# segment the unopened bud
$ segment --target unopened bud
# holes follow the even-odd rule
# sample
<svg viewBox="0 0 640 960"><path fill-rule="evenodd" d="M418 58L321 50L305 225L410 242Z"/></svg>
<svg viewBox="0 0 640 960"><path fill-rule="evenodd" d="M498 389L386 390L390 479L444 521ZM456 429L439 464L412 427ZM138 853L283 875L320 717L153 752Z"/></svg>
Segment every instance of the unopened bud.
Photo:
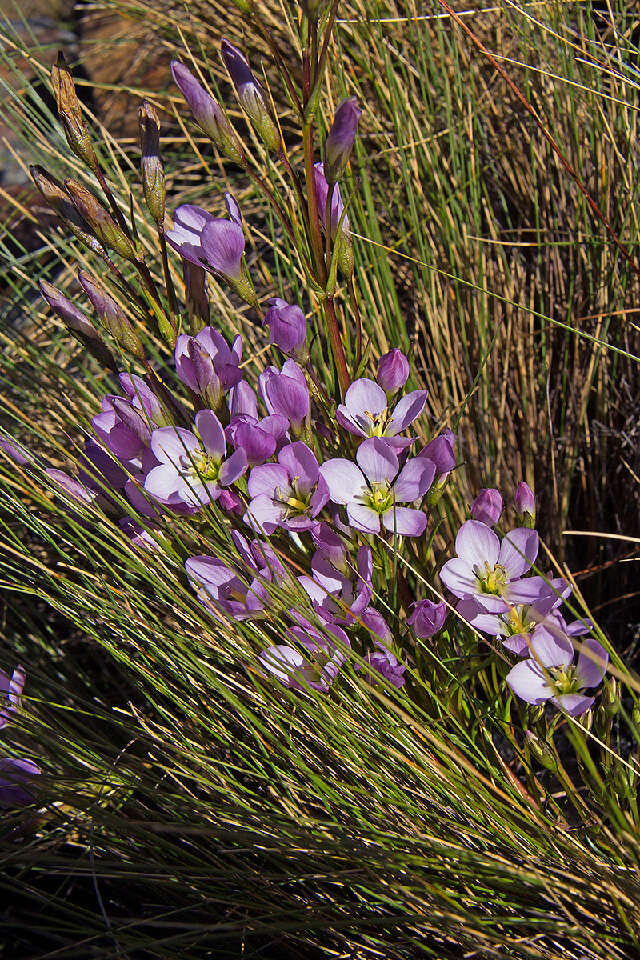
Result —
<svg viewBox="0 0 640 960"><path fill-rule="evenodd" d="M172 61L171 66L172 77L184 96L193 114L195 120L221 153L232 161L239 163L243 161L243 153L241 145L235 132L220 106L205 90L186 67L178 61Z"/></svg>
<svg viewBox="0 0 640 960"><path fill-rule="evenodd" d="M80 269L78 273L78 279L82 287L92 304L101 323L122 349L138 359L144 359L144 350L141 342L128 319L120 306L100 283Z"/></svg>
<svg viewBox="0 0 640 960"><path fill-rule="evenodd" d="M52 310L63 322L67 328L86 349L91 353L101 366L116 372L118 368L115 358L102 339L99 333L82 312L54 286L46 281L40 279L39 288L42 296Z"/></svg>
<svg viewBox="0 0 640 960"><path fill-rule="evenodd" d="M325 144L324 173L328 183L336 183L344 172L348 163L353 147L359 119L362 112L358 107L356 97L351 97L342 101L335 113L334 120L327 137Z"/></svg>
<svg viewBox="0 0 640 960"><path fill-rule="evenodd" d="M141 166L144 196L148 209L158 226L162 227L164 223L166 192L164 168L159 153L159 121L157 113L150 103L144 100L138 112L139 120L139 132L141 152Z"/></svg>
<svg viewBox="0 0 640 960"><path fill-rule="evenodd" d="M516 511L518 514L533 521L535 517L535 500L532 490L526 482L522 481L517 485L514 497L514 503Z"/></svg>
<svg viewBox="0 0 640 960"><path fill-rule="evenodd" d="M74 82L63 54L59 51L57 63L52 67L51 76L51 82L59 116L63 126L67 142L77 157L84 162L95 172L98 168L97 158L85 123L82 114L82 108L76 92Z"/></svg>
<svg viewBox="0 0 640 960"><path fill-rule="evenodd" d="M280 134L278 129L272 118L266 103L263 91L253 74L246 59L238 49L224 38L221 49L222 57L242 108L252 123L256 131L269 152L278 153L282 146Z"/></svg>
<svg viewBox="0 0 640 960"><path fill-rule="evenodd" d="M377 369L377 380L379 385L388 393L393 393L404 386L409 376L410 370L409 362L406 357L400 349L395 348L379 358Z"/></svg>
<svg viewBox="0 0 640 960"><path fill-rule="evenodd" d="M557 770L557 761L553 751L549 745L537 737L528 729L525 733L526 740L533 757L549 771L553 772Z"/></svg>
<svg viewBox="0 0 640 960"><path fill-rule="evenodd" d="M105 248L114 250L125 259L135 263L137 259L136 252L130 240L116 223L108 212L91 192L75 180L68 178L63 184L77 211L86 223L93 234Z"/></svg>
<svg viewBox="0 0 640 960"><path fill-rule="evenodd" d="M502 498L498 490L494 488L483 488L474 501L471 507L471 516L474 520L482 522L490 526L497 523L502 512Z"/></svg>
<svg viewBox="0 0 640 960"><path fill-rule="evenodd" d="M337 241L339 246L338 255L338 265L343 276L348 279L353 275L354 267L354 256L353 245L350 233L342 227Z"/></svg>
<svg viewBox="0 0 640 960"><path fill-rule="evenodd" d="M47 205L60 217L66 227L80 240L96 252L101 252L102 248L98 240L90 234L88 225L71 201L69 196L60 183L40 166L34 165L28 169L36 187Z"/></svg>

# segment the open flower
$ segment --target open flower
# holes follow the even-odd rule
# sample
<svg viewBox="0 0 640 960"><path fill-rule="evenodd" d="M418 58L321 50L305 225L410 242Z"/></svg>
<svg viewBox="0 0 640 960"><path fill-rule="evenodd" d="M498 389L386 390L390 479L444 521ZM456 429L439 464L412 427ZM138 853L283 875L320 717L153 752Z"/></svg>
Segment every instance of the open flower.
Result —
<svg viewBox="0 0 640 960"><path fill-rule="evenodd" d="M357 465L345 459L338 458L327 461L321 466L320 471L328 486L331 499L334 503L346 506L349 523L357 529L367 533L379 533L381 520L386 529L401 536L420 536L426 528L426 516L423 511L395 505L421 500L433 482L435 467L429 460L416 458L409 460L398 474L399 464L395 451L381 437L364 440L356 453Z"/></svg>
<svg viewBox="0 0 640 960"><path fill-rule="evenodd" d="M194 337L182 334L177 338L174 356L176 371L182 382L199 395L214 409L218 407L225 393L240 382L242 377L239 367L242 357L242 336L235 336L231 349L223 336L211 326L206 326Z"/></svg>
<svg viewBox="0 0 640 960"><path fill-rule="evenodd" d="M572 716L578 716L589 710L596 697L583 694L584 689L593 688L599 685L606 671L609 655L597 641L590 637L585 640L576 665L574 664L575 652L570 639L560 630L552 632L542 628L532 640L530 657L516 664L507 675L506 680L514 694L527 703L538 705L550 700L556 706Z"/></svg>
<svg viewBox="0 0 640 960"><path fill-rule="evenodd" d="M462 599L457 606L457 613L467 622L476 629L491 636L502 638L502 643L505 648L518 656L524 656L528 654L531 641L539 629L548 628L556 631L560 630L571 635L587 632L589 628L578 622L568 627L564 620L556 609L570 592L570 585L562 578L556 578L549 581L547 592L539 596L532 604L514 604L504 613L490 613L474 599Z"/></svg>
<svg viewBox="0 0 640 960"><path fill-rule="evenodd" d="M245 451L237 450L227 460L225 435L219 420L211 410L203 410L197 414L195 424L197 434L181 427L165 427L154 431L151 438L151 448L159 464L150 471L145 480L145 488L149 494L169 506L184 504L191 507L205 506L219 497L222 487L230 486L247 470Z"/></svg>
<svg viewBox="0 0 640 960"><path fill-rule="evenodd" d="M269 535L280 526L292 532L313 529L317 524L315 518L328 501L329 495L327 486L321 475L316 457L305 443L298 441L283 447L278 456L278 464L264 464L253 469L248 480L249 503L246 520Z"/></svg>
<svg viewBox="0 0 640 960"><path fill-rule="evenodd" d="M242 226L235 220L224 218L217 218L197 206L186 204L177 208L174 213L174 227L165 234L168 242L183 258L209 271L236 283L243 281L243 260L245 241Z"/></svg>
<svg viewBox="0 0 640 960"><path fill-rule="evenodd" d="M427 391L414 391L401 398L393 410L388 410L386 392L380 385L366 378L361 378L350 385L345 394L344 403L337 407L336 418L343 427L353 434L363 437L384 437L389 444L399 449L403 449L415 441L411 438L402 438L397 436L403 431L419 416L424 408L427 395Z"/></svg>
<svg viewBox="0 0 640 960"><path fill-rule="evenodd" d="M321 545L316 551L311 561L312 577L302 576L299 581L311 599L317 613L327 620L334 623L351 624L366 610L372 595L372 557L371 550L365 546L358 549L354 566L351 562L346 549L342 544L342 550L337 555L335 550L325 550Z"/></svg>
<svg viewBox="0 0 640 960"><path fill-rule="evenodd" d="M298 646L286 645L275 645L270 647L260 655L259 660L264 668L286 686L292 689L302 689L309 687L326 693L335 679L346 658L346 653L341 647L350 647L348 637L341 628L328 623L322 632L301 617L297 617L299 624L287 630L287 637Z"/></svg>
<svg viewBox="0 0 640 960"><path fill-rule="evenodd" d="M0 695L3 699L0 709L0 730L4 727L17 712L20 706L20 701L26 678L25 669L18 665L13 671L11 677L0 670Z"/></svg>
<svg viewBox="0 0 640 960"><path fill-rule="evenodd" d="M445 563L440 573L441 580L454 595L462 599L473 598L489 613L504 613L517 603L533 603L549 592L544 579L538 576L522 579L536 559L538 550L538 536L535 530L520 528L510 531L501 542L496 534L483 522L468 519L461 527L456 538L457 557Z"/></svg>

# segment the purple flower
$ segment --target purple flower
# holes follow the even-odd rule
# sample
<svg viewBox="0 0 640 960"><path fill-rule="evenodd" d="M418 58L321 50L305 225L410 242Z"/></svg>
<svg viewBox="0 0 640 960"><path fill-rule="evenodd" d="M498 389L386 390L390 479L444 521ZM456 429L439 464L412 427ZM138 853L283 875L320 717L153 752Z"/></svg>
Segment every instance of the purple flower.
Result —
<svg viewBox="0 0 640 960"><path fill-rule="evenodd" d="M186 67L178 61L172 61L171 66L172 77L187 101L196 122L219 150L230 159L240 163L243 155L240 145L233 129L219 105L205 90Z"/></svg>
<svg viewBox="0 0 640 960"><path fill-rule="evenodd" d="M409 376L410 370L409 362L401 350L395 348L378 359L377 378L378 383L387 394L393 393L402 388L405 384Z"/></svg>
<svg viewBox="0 0 640 960"><path fill-rule="evenodd" d="M310 412L310 397L304 373L299 365L294 360L290 359L284 363L281 371L270 365L259 377L259 389L270 414L280 414L288 419L295 434L299 435L304 431Z"/></svg>
<svg viewBox="0 0 640 960"><path fill-rule="evenodd" d="M270 342L275 345L285 354L294 354L300 361L305 359L306 348L307 325L304 313L297 305L290 305L280 298L273 298L268 301L269 307L265 314L264 321L269 328Z"/></svg>
<svg viewBox="0 0 640 960"><path fill-rule="evenodd" d="M247 521L261 529L269 536L280 526L292 532L313 529L316 525L315 518L330 498L327 486L320 473L316 458L307 445L299 441L286 446L279 452L277 464L264 464L253 469L248 479L248 492L251 500L248 506Z"/></svg>
<svg viewBox="0 0 640 960"><path fill-rule="evenodd" d="M134 471L142 468L142 457L149 448L151 432L154 428L166 425L169 421L160 402L144 381L139 376L122 373L118 378L127 396L107 395L102 399L102 412L93 418L91 422L96 434L112 454Z"/></svg>
<svg viewBox="0 0 640 960"><path fill-rule="evenodd" d="M344 402L337 407L336 418L343 427L353 434L363 437L384 437L388 444L398 449L403 449L414 443L414 438L402 438L397 435L403 431L420 415L425 406L427 391L414 391L402 397L390 413L387 407L387 397L384 389L372 380L362 378L352 383L346 391Z"/></svg>
<svg viewBox="0 0 640 960"><path fill-rule="evenodd" d="M274 414L260 420L244 415L235 418L226 430L226 434L233 444L235 448L244 450L248 465L252 467L264 464L274 453L286 435L290 422L282 415Z"/></svg>
<svg viewBox="0 0 640 960"><path fill-rule="evenodd" d="M515 695L527 703L538 705L550 700L555 706L573 716L579 716L591 708L595 698L583 694L584 688L593 688L599 685L606 671L609 655L597 641L590 637L585 640L576 665L574 661L575 651L569 638L560 631L552 633L545 629L539 631L531 643L531 656L515 665L505 679Z"/></svg>
<svg viewBox="0 0 640 960"><path fill-rule="evenodd" d="M526 482L522 481L516 487L514 499L515 507L518 514L523 515L527 514L534 518L535 514L535 499L530 487Z"/></svg>
<svg viewBox="0 0 640 960"><path fill-rule="evenodd" d="M165 233L167 241L183 258L237 284L243 281L243 259L245 244L245 237L241 226L238 222L224 218L216 218L199 207L186 204L177 208L174 213L174 228Z"/></svg>
<svg viewBox="0 0 640 960"><path fill-rule="evenodd" d="M21 466L34 461L34 459L30 452L21 444L12 438L0 437L0 450L15 463Z"/></svg>
<svg viewBox="0 0 640 960"><path fill-rule="evenodd" d="M515 604L503 613L490 613L474 599L462 599L457 606L457 613L474 628L494 637L502 637L503 647L518 656L528 655L531 638L539 627L557 629L567 632L573 629L568 627L556 609L571 591L569 584L561 577L549 581L546 592L541 594L532 604Z"/></svg>
<svg viewBox="0 0 640 960"><path fill-rule="evenodd" d="M372 594L372 557L371 550L364 546L357 551L355 566L348 557L346 549L343 544L339 554L333 546L325 550L321 545L315 552L311 562L312 577L302 576L299 581L311 599L317 613L329 622L346 624L350 624L360 617L369 604Z"/></svg>
<svg viewBox="0 0 640 960"><path fill-rule="evenodd" d="M449 474L456 466L456 461L454 453L454 448L455 436L451 430L446 429L443 433L429 442L420 452L417 456L431 460L434 464L436 469L436 477L439 485L441 485Z"/></svg>
<svg viewBox="0 0 640 960"><path fill-rule="evenodd" d="M326 208L329 188L324 173L323 163L315 163L314 168L314 181L319 220L323 232L326 226ZM335 238L344 208L339 188L336 184L332 192L331 206L331 221L330 225L332 238ZM342 220L341 233L345 234L349 232L349 222L346 214Z"/></svg>
<svg viewBox="0 0 640 960"><path fill-rule="evenodd" d="M242 356L242 337L237 335L231 349L222 335L210 325L200 331L196 337L180 335L176 341L175 354L175 365L178 376L189 388L204 399L212 409L217 409L225 393L241 381L241 373L239 366Z"/></svg>
<svg viewBox="0 0 640 960"><path fill-rule="evenodd" d="M241 106L253 124L268 150L274 153L280 151L281 141L278 130L271 117L265 101L263 92L252 72L247 61L240 51L227 40L223 38L221 48L222 57L237 94Z"/></svg>
<svg viewBox="0 0 640 960"><path fill-rule="evenodd" d="M415 633L418 638L430 638L441 630L447 615L447 607L444 602L434 603L428 599L424 599L413 604L413 611L407 619L408 625L412 627Z"/></svg>
<svg viewBox="0 0 640 960"><path fill-rule="evenodd" d="M288 575L270 545L254 540L251 545L237 531L233 531L232 536L240 557L238 572L217 558L206 556L190 557L185 564L186 572L201 602L212 615L219 619L220 612L239 620L255 618L272 600L264 584L274 582L280 584L284 583Z"/></svg>
<svg viewBox="0 0 640 960"><path fill-rule="evenodd" d="M118 522L119 527L129 539L133 546L152 552L156 552L161 549L158 543L145 527L132 517L127 516L120 519Z"/></svg>
<svg viewBox="0 0 640 960"><path fill-rule="evenodd" d="M538 550L538 536L535 530L520 528L511 531L500 541L496 534L485 524L475 520L468 520L460 527L456 539L457 558L448 561L441 570L440 577L445 586L456 596L462 599L474 598L489 613L504 613L514 604L520 603L531 604L547 593L548 589L543 578L538 576L521 579L535 561Z"/></svg>
<svg viewBox="0 0 640 960"><path fill-rule="evenodd" d="M32 778L43 773L34 761L27 759L21 759L5 758L0 760L0 806L7 808L13 807L26 806L34 802L34 798L29 783Z"/></svg>
<svg viewBox="0 0 640 960"><path fill-rule="evenodd" d="M408 461L398 475L399 465L397 455L384 439L374 438L363 441L356 454L357 465L345 459L338 458L327 461L321 466L320 471L327 484L332 501L339 505L345 505L349 522L354 528L367 533L379 533L380 521L387 530L401 536L420 536L426 528L426 516L422 511L395 505L421 500L431 485L435 474L434 464L427 460L413 459Z"/></svg>
<svg viewBox="0 0 640 960"><path fill-rule="evenodd" d="M482 522L488 525L493 525L497 523L502 511L502 498L498 490L494 488L483 488L474 501L471 507L471 517L475 520Z"/></svg>
<svg viewBox="0 0 640 960"><path fill-rule="evenodd" d="M387 682L398 688L403 687L405 682L404 674L406 669L406 664L399 662L394 654L380 640L374 640L374 649L366 654L365 659L374 671L381 675ZM370 673L367 678L368 682L374 683L376 678ZM355 669L361 669L357 663Z"/></svg>
<svg viewBox="0 0 640 960"><path fill-rule="evenodd" d="M73 478L63 471L55 468L47 468L44 473L72 499L83 506L92 503L97 497L96 492L90 489L76 479Z"/></svg>
<svg viewBox="0 0 640 960"><path fill-rule="evenodd" d="M326 624L322 633L302 617L298 617L300 625L290 628L287 632L288 638L299 646L277 645L270 647L261 654L259 659L263 667L277 678L284 685L292 689L304 689L308 687L326 693L335 679L346 658L346 654L341 647L350 647L348 637L340 627L330 624Z"/></svg>
<svg viewBox="0 0 640 960"><path fill-rule="evenodd" d="M165 427L154 431L151 438L151 448L159 464L150 471L145 480L145 490L166 505L183 504L192 507L205 506L219 497L222 487L231 486L247 469L245 453L241 449L225 460L226 448L225 435L219 420L211 410L203 410L197 414L195 424L197 435L181 427Z"/></svg>
<svg viewBox="0 0 640 960"><path fill-rule="evenodd" d="M242 379L236 386L232 388L229 394L229 413L232 421L237 417L245 415L257 421L258 417L258 411L257 400L255 392L247 382Z"/></svg>
<svg viewBox="0 0 640 960"><path fill-rule="evenodd" d="M68 328L90 339L95 339L98 335L93 325L87 318L84 313L63 295L59 289L44 280L39 280L39 286L40 292L43 298L56 315L62 320Z"/></svg>
<svg viewBox="0 0 640 960"><path fill-rule="evenodd" d="M333 123L326 138L324 154L324 171L327 181L335 183L342 176L349 160L355 139L359 119L362 113L358 107L356 97L351 97L342 101L336 111Z"/></svg>
<svg viewBox="0 0 640 960"><path fill-rule="evenodd" d="M0 729L2 729L17 712L20 706L20 701L26 679L26 674L23 666L17 666L13 671L11 677L0 670L0 695L6 697L6 701L0 709Z"/></svg>

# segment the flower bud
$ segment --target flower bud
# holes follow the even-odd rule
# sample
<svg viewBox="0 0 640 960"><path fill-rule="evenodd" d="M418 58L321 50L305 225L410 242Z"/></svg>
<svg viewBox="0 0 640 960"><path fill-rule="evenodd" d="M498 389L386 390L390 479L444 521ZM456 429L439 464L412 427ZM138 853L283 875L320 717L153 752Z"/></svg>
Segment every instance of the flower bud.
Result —
<svg viewBox="0 0 640 960"><path fill-rule="evenodd" d="M271 116L266 103L262 89L256 80L247 61L239 50L227 40L223 38L221 50L222 58L235 89L237 96L242 108L252 123L261 139L269 152L278 153L282 145L279 131Z"/></svg>
<svg viewBox="0 0 640 960"><path fill-rule="evenodd" d="M535 502L533 493L526 482L522 481L516 487L514 499L515 507L518 514L523 515L528 514L533 518L535 515Z"/></svg>
<svg viewBox="0 0 640 960"><path fill-rule="evenodd" d="M78 279L82 287L92 304L101 323L122 349L138 359L144 359L144 350L141 342L119 304L114 300L104 287L81 269L78 273Z"/></svg>
<svg viewBox="0 0 640 960"><path fill-rule="evenodd" d="M325 142L324 173L328 183L336 183L345 171L353 147L359 119L362 112L358 107L356 97L351 97L342 101L335 113L334 120Z"/></svg>
<svg viewBox="0 0 640 960"><path fill-rule="evenodd" d="M407 624L412 627L415 633L418 638L430 638L442 628L447 615L447 609L446 604L442 601L436 604L426 599L412 605L413 611L407 620Z"/></svg>
<svg viewBox="0 0 640 960"><path fill-rule="evenodd" d="M82 312L54 286L46 281L40 279L39 287L42 297L53 311L63 322L85 348L89 351L102 366L115 372L117 371L117 364L111 352L103 341L99 333Z"/></svg>
<svg viewBox="0 0 640 960"><path fill-rule="evenodd" d="M159 154L159 121L157 113L150 103L144 100L138 112L139 122L139 132L141 152L141 168L144 194L147 207L151 215L160 228L164 225L166 192L164 169Z"/></svg>
<svg viewBox="0 0 640 960"><path fill-rule="evenodd" d="M392 393L398 390L404 386L408 378L410 371L409 362L401 350L395 348L378 359L378 367L377 380L380 386L388 393Z"/></svg>
<svg viewBox="0 0 640 960"><path fill-rule="evenodd" d="M481 490L471 506L471 516L474 520L482 522L490 526L497 523L502 511L502 498L498 490L494 488L486 488Z"/></svg>
<svg viewBox="0 0 640 960"><path fill-rule="evenodd" d="M206 287L206 276L204 268L182 257L183 276L185 288L185 295L186 307L191 319L191 331L194 335L210 323L210 310Z"/></svg>
<svg viewBox="0 0 640 960"><path fill-rule="evenodd" d="M552 749L545 741L541 740L529 730L525 730L525 737L532 755L544 767L551 772L557 771L557 760Z"/></svg>
<svg viewBox="0 0 640 960"><path fill-rule="evenodd" d="M172 77L187 101L196 122L210 139L219 151L230 160L239 163L243 161L243 153L241 145L233 128L219 105L205 90L186 67L178 61L172 61L171 66Z"/></svg>
<svg viewBox="0 0 640 960"><path fill-rule="evenodd" d="M93 172L97 172L98 166L96 155L89 136L88 130L83 118L81 105L76 93L74 83L62 52L58 52L58 62L52 67L51 76L51 84L56 101L58 114L62 123L67 141L75 155L90 167Z"/></svg>
<svg viewBox="0 0 640 960"><path fill-rule="evenodd" d="M278 347L284 354L293 354L300 363L305 360L306 347L307 325L304 313L297 305L289 305L283 300L279 298L274 298L268 301L269 307L265 314L264 322L269 326L270 342Z"/></svg>
<svg viewBox="0 0 640 960"><path fill-rule="evenodd" d="M94 251L100 253L102 248L99 242L90 234L88 225L80 215L61 184L38 164L29 167L30 174L45 203L60 217L66 227L79 239Z"/></svg>
<svg viewBox="0 0 640 960"><path fill-rule="evenodd" d="M125 259L133 262L137 261L136 252L130 240L92 193L75 180L68 178L63 184L77 211L84 220L93 234L105 248L114 250Z"/></svg>

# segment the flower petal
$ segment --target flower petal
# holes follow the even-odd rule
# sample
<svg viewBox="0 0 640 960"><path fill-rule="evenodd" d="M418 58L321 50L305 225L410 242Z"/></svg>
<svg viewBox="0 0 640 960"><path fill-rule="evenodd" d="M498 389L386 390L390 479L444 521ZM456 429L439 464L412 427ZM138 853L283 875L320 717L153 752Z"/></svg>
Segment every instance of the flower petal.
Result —
<svg viewBox="0 0 640 960"><path fill-rule="evenodd" d="M334 503L344 505L350 503L365 492L367 488L365 478L357 465L350 461L342 458L336 458L327 461L320 466L319 471L327 484L330 496Z"/></svg>
<svg viewBox="0 0 640 960"><path fill-rule="evenodd" d="M426 514L422 511L400 506L388 509L382 516L382 520L383 524L387 530L400 536L406 536L417 537L422 535L426 528L427 519Z"/></svg>
<svg viewBox="0 0 640 960"><path fill-rule="evenodd" d="M356 456L358 465L370 483L391 482L398 472L398 459L394 451L384 439L377 437L365 440L359 447Z"/></svg>
<svg viewBox="0 0 640 960"><path fill-rule="evenodd" d="M552 702L571 716L580 716L592 707L595 698L579 694L566 694L553 698Z"/></svg>
<svg viewBox="0 0 640 960"><path fill-rule="evenodd" d="M460 598L465 598L474 597L477 587L476 578L470 565L466 560L459 558L455 558L445 563L440 572L440 578L443 584L456 596Z"/></svg>
<svg viewBox="0 0 640 960"><path fill-rule="evenodd" d="M202 249L207 262L214 271L226 277L237 279L241 276L241 264L245 246L245 240L243 230L237 223L223 218L211 220L204 226L201 236Z"/></svg>
<svg viewBox="0 0 640 960"><path fill-rule="evenodd" d="M347 514L351 525L357 529L367 533L378 533L380 529L380 520L379 515L370 508L362 504L352 502L347 504Z"/></svg>
<svg viewBox="0 0 640 960"><path fill-rule="evenodd" d="M516 696L528 703L536 705L544 702L553 696L553 692L538 665L530 659L526 659L516 664L506 676L506 682Z"/></svg>
<svg viewBox="0 0 640 960"><path fill-rule="evenodd" d="M295 480L298 491L305 495L311 492L318 480L319 474L318 462L314 454L305 443L298 441L283 447L278 456L278 461L287 471L291 480Z"/></svg>
<svg viewBox="0 0 640 960"><path fill-rule="evenodd" d="M406 463L395 482L393 490L396 501L401 502L411 502L421 499L429 489L435 477L435 466L431 460L415 458Z"/></svg>
<svg viewBox="0 0 640 960"><path fill-rule="evenodd" d="M486 562L491 568L497 563L500 550L500 544L497 536L489 527L479 521L468 520L460 528L457 535L455 545L458 556L466 561L472 569L477 565L483 567Z"/></svg>
<svg viewBox="0 0 640 960"><path fill-rule="evenodd" d="M391 420L387 427L386 432L389 436L394 436L404 430L421 414L426 402L427 395L427 391L419 390L410 393L402 397L394 409Z"/></svg>
<svg viewBox="0 0 640 960"><path fill-rule="evenodd" d="M500 549L499 562L505 569L510 580L517 579L529 570L537 557L539 541L537 531L526 528L518 528L507 533L503 539Z"/></svg>
<svg viewBox="0 0 640 960"><path fill-rule="evenodd" d="M218 479L219 484L223 486L228 486L235 482L238 478L244 474L247 468L247 458L244 450L240 449L234 452L227 460L223 462L219 470Z"/></svg>
<svg viewBox="0 0 640 960"><path fill-rule="evenodd" d="M574 649L569 639L561 632L552 634L545 626L539 625L532 635L530 647L532 657L543 666L547 668L563 666L568 666L574 659Z"/></svg>
<svg viewBox="0 0 640 960"><path fill-rule="evenodd" d="M151 448L156 458L162 463L180 464L184 458L188 458L188 454L198 449L200 445L198 440L191 431L180 427L163 427L153 431L151 438Z"/></svg>
<svg viewBox="0 0 640 960"><path fill-rule="evenodd" d="M577 673L582 687L588 688L597 686L601 681L605 673L609 660L609 655L602 645L592 637L587 637L583 642L583 649L578 656ZM595 659L590 658L589 653L592 653Z"/></svg>
<svg viewBox="0 0 640 960"><path fill-rule="evenodd" d="M210 410L201 410L197 415L195 419L196 430L201 438L206 452L217 461L223 460L226 449L225 435L221 424L218 418L214 412Z"/></svg>
<svg viewBox="0 0 640 960"><path fill-rule="evenodd" d="M277 490L287 491L289 488L289 478L286 470L280 464L265 464L253 468L249 477L248 484L248 492L250 497L254 498L261 495L266 495L273 499Z"/></svg>

